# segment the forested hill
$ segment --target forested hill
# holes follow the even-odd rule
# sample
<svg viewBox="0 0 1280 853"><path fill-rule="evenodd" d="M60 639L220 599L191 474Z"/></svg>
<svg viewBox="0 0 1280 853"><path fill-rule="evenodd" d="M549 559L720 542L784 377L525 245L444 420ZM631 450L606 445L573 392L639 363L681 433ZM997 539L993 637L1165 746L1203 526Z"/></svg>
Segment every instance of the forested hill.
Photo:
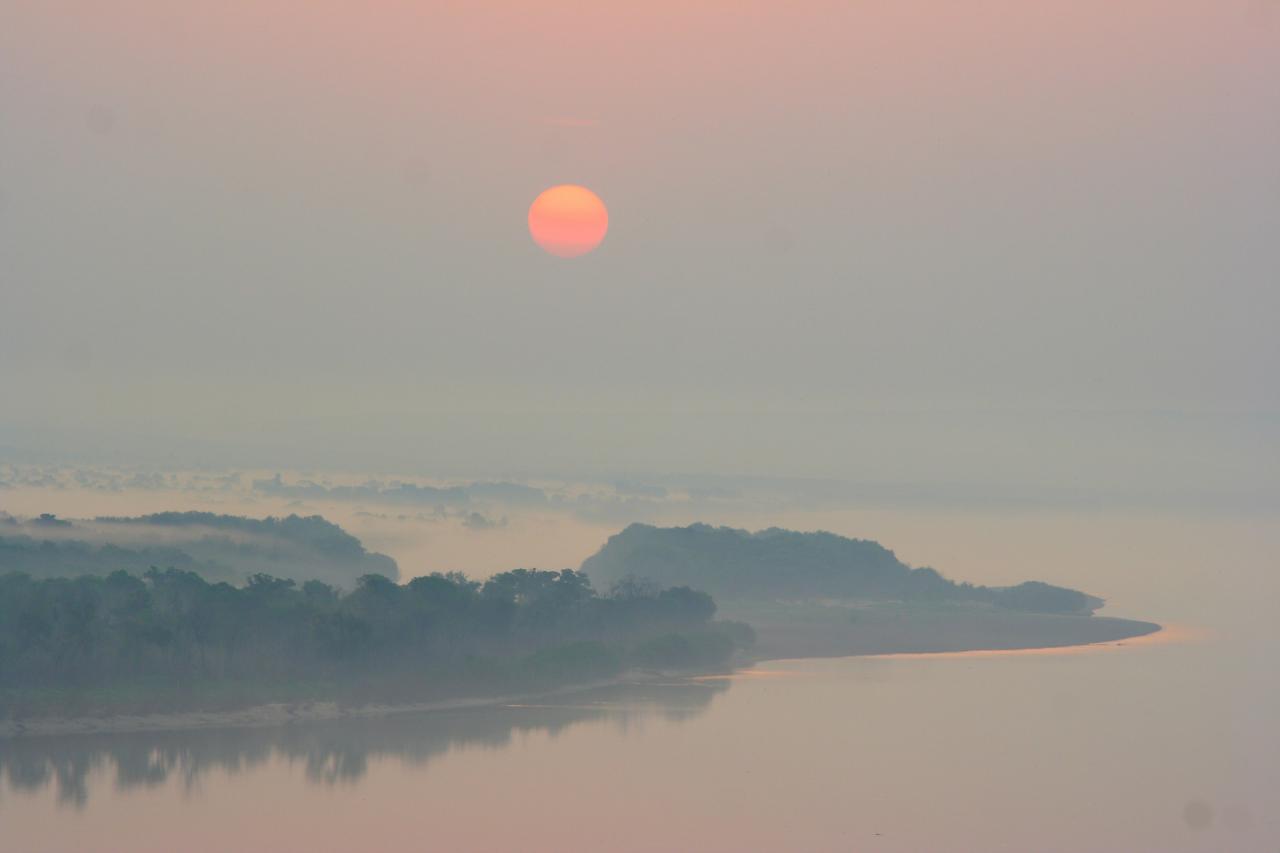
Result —
<svg viewBox="0 0 1280 853"><path fill-rule="evenodd" d="M0 572L22 572L37 578L108 574L119 569L139 573L154 568L194 571L209 579L239 583L258 573L308 580L319 580L350 589L363 574L379 574L398 579L399 569L391 557L366 551L360 540L320 516L269 517L261 519L201 512L168 512L136 517L104 517L91 520L67 520L48 515L26 520L0 513Z"/></svg>
<svg viewBox="0 0 1280 853"><path fill-rule="evenodd" d="M985 587L951 581L930 568L913 568L900 561L892 551L873 541L848 538L825 532L803 533L774 528L756 532L698 524L680 528L661 528L635 523L609 539L604 548L584 562L581 569L600 584L615 583L626 578L638 578L664 585L685 585L705 591L720 599L854 598L876 600L937 601L978 601L1020 610L1051 613L1088 613L1104 604L1101 599L1073 590L1033 581L1010 587Z"/></svg>

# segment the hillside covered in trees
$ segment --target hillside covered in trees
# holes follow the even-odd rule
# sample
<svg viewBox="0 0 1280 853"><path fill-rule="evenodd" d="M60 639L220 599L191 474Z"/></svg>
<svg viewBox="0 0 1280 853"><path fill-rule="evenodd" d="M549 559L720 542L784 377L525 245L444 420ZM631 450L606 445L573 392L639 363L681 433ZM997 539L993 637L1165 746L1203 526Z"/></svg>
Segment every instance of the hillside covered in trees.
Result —
<svg viewBox="0 0 1280 853"><path fill-rule="evenodd" d="M48 515L26 520L0 513L0 573L22 572L38 578L103 575L119 570L141 574L154 567L192 571L212 580L242 583L255 574L321 581L350 589L363 574L378 574L397 579L400 571L391 557L366 551L360 540L320 516L271 517L260 519L203 512L166 512L136 517L102 517L90 520L67 520Z"/></svg>
<svg viewBox="0 0 1280 853"><path fill-rule="evenodd" d="M596 594L585 574L516 569L480 583L455 573L416 578L403 586L376 573L362 576L354 590L346 594L318 580L297 583L265 575L252 576L244 586L209 582L194 572L171 569L41 580L17 573L0 576L0 717L95 706L107 698L112 708L165 705L196 707L343 696L382 700L430 698L538 688L614 675L630 666L677 667L721 664L752 635L746 626L711 622L716 609L710 595L685 588L657 589L625 584L609 595Z"/></svg>
<svg viewBox="0 0 1280 853"><path fill-rule="evenodd" d="M1087 614L1104 604L1101 599L1073 590L1031 580L1013 587L987 587L951 581L931 568L911 568L877 542L843 537L825 532L802 533L774 528L756 532L698 524L680 528L661 528L635 523L609 539L604 548L583 563L581 570L601 584L635 577L664 585L677 584L707 591L720 600L746 600L840 598L878 601L979 602L1020 611L1061 614Z"/></svg>

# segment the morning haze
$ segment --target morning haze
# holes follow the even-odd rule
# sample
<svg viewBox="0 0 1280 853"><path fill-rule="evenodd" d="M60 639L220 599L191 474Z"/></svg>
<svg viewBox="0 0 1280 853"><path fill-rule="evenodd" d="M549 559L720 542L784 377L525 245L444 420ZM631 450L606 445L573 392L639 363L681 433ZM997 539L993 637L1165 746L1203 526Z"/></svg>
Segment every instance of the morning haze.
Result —
<svg viewBox="0 0 1280 853"><path fill-rule="evenodd" d="M0 850L528 849L533 850L1273 850L1280 839L1275 618L1280 442L1275 316L1280 315L1280 6L1270 0L885 2L344 2L0 3ZM527 217L540 193L567 183L599 196L585 237L571 207Z"/></svg>
<svg viewBox="0 0 1280 853"><path fill-rule="evenodd" d="M735 474L746 451L777 475L839 466L857 476L881 476L836 450L848 432L897 456L974 454L957 478L974 479L1026 445L1015 476L1030 479L1048 458L1101 479L1110 460L1144 454L1150 432L1187 463L1238 468L1237 448L1263 455L1273 481L1276 402L1267 366L1275 362L1277 174L1272 152L1280 143L1275 14L1245 2L1157 4L988 4L971 10L930 4L796 7L654 4L626 16L555 3L533 18L495 19L467 6L295 15L279 4L203 7L161 14L145 2L67 15L24 3L6 16L1 173L5 304L0 342L9 428L81 427L274 448L302 444L314 458L335 449L355 459L371 443L425 465L492 466L507 423L528 448L496 466L533 468L544 453L575 477L607 464ZM594 186L610 204L614 225L605 250L571 265L541 256L522 233L524 208L542 186L569 178ZM902 462L886 476L920 481L936 466ZM751 437L717 458L724 435L746 429ZM1147 467L1121 472L1129 487L1158 474ZM1236 474L1244 489L1264 484L1253 466ZM435 433L449 446L425 448L417 437ZM584 126L546 121L565 116L593 119ZM308 430L318 417L340 429Z"/></svg>

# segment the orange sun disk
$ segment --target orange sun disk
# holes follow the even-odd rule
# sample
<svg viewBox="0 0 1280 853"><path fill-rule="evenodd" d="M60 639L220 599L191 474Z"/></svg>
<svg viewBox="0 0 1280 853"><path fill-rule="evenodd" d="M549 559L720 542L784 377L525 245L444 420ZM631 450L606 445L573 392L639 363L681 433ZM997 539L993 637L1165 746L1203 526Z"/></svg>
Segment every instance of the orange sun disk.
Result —
<svg viewBox="0 0 1280 853"><path fill-rule="evenodd" d="M548 253L565 258L580 256L595 249L603 241L608 229L608 212L602 200L590 190L578 185L558 185L545 190L533 201L528 214L528 225L533 240Z"/></svg>

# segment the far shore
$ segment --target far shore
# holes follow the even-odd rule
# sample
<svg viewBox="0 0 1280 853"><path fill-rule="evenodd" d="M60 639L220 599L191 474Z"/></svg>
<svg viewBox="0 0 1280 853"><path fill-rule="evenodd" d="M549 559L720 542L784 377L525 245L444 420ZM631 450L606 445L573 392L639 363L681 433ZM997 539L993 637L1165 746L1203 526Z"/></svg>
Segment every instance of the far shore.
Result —
<svg viewBox="0 0 1280 853"><path fill-rule="evenodd" d="M929 630L921 631L921 622L904 610L886 624L881 617L838 623L821 620L765 624L758 628L759 640L742 667L773 660L839 657L1057 650L1080 647L1121 644L1124 640L1151 635L1163 629L1156 623L1108 617L1013 617L994 635L976 636L973 620L963 613L940 619L936 612L929 615ZM0 738L57 736L279 726L312 721L371 718L402 714L455 710L522 703L611 685L710 674L705 671L662 672L650 670L631 670L616 677L566 685L554 689L507 695L448 699L417 703L343 705L335 701L277 702L230 710L88 715L67 717L47 716L0 720ZM1027 633L1032 622L1042 635L1033 643Z"/></svg>

